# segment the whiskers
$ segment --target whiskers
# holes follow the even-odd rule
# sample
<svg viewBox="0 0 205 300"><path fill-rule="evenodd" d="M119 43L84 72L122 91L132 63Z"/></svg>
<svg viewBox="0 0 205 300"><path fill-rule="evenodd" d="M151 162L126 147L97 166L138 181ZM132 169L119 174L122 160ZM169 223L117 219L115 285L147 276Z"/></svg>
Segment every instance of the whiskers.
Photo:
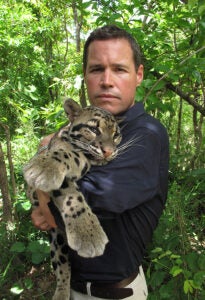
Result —
<svg viewBox="0 0 205 300"><path fill-rule="evenodd" d="M123 154L129 150L129 148L133 146L133 145L141 140L141 136L137 136L133 137L129 140L123 144L121 145L117 148L115 158L117 155L117 157L121 155L122 154ZM140 144L139 145L140 147Z"/></svg>
<svg viewBox="0 0 205 300"><path fill-rule="evenodd" d="M72 144L79 149L77 150L79 151L83 151L84 154L92 160L92 162L96 161L96 164L99 164L108 162L112 160L116 157L118 152L116 148L116 146L113 141L113 148L110 148L114 151L111 151L111 154L106 156L105 153L106 145L101 144L96 142L85 142L78 139L73 138L72 140Z"/></svg>
<svg viewBox="0 0 205 300"><path fill-rule="evenodd" d="M98 148L94 146L87 142L84 142L76 138L77 139L73 138L71 143L78 147L78 150L76 151L82 151L86 154L92 155L94 160L99 161L97 160L105 159L107 162L112 160L117 157L120 158L120 156L128 151L130 147L134 146L135 145L140 141L142 137L140 136L134 136L126 142L115 149L110 157L104 158L102 156L102 154L98 153L97 149ZM140 146L140 144L137 145Z"/></svg>
<svg viewBox="0 0 205 300"><path fill-rule="evenodd" d="M133 136L133 137L118 147L114 147L111 155L107 157L105 157L104 158L101 147L100 149L95 145L90 144L92 143L82 141L77 138L72 137L72 144L76 147L77 147L76 151L83 151L85 155L89 157L90 156L91 161L96 161L96 164L99 164L99 161L103 161L108 162L112 160L116 157L120 159L120 156L128 151L132 146L136 145L137 142L138 146L144 147L138 142L142 139L142 136Z"/></svg>

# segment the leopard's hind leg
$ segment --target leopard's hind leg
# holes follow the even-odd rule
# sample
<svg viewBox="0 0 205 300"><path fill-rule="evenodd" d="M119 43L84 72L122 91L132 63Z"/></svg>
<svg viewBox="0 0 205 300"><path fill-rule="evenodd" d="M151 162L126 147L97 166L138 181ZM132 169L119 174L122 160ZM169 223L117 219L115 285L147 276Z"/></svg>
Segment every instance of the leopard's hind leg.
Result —
<svg viewBox="0 0 205 300"><path fill-rule="evenodd" d="M71 273L70 264L68 256L68 247L65 232L57 228L50 230L50 236L51 256L51 260L53 268L55 273L56 279L57 284L55 292L53 297L52 300L69 300L70 298L70 281Z"/></svg>
<svg viewBox="0 0 205 300"><path fill-rule="evenodd" d="M85 257L93 257L102 255L104 253L105 247L108 241L106 234L102 228L98 219L92 211L86 202L83 195L75 182L69 181L68 189L61 189L58 193L58 197L55 197L54 201L60 212L64 222L65 228L68 244L71 248L77 251L80 256Z"/></svg>

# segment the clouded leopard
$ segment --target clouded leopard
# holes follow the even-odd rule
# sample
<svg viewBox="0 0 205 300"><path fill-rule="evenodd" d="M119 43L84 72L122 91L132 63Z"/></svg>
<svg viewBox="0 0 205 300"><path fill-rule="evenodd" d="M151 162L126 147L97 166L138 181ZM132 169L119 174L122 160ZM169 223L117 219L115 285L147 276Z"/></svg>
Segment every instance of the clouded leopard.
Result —
<svg viewBox="0 0 205 300"><path fill-rule="evenodd" d="M102 255L108 240L97 218L90 209L77 185L77 181L87 173L92 165L101 165L107 163L116 157L118 152L117 147L121 140L121 136L117 121L112 114L102 109L90 106L82 109L73 99L67 99L64 104L64 109L71 122L59 130L51 140L46 150L35 156L28 162L24 168L24 176L29 188L29 197L34 205L38 205L38 201L35 192L36 188L49 193L51 199L55 204L60 212L65 225L65 231L58 228L51 230L51 259L55 272L57 280L57 285L53 300L70 300L70 267L68 255L68 245L73 249L77 251L80 256L87 257L92 257Z"/></svg>

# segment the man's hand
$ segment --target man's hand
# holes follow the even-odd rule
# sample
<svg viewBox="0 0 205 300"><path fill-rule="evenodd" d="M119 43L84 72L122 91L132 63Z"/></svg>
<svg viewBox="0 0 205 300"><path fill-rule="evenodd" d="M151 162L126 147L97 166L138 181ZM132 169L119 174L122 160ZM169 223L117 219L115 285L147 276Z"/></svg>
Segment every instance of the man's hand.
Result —
<svg viewBox="0 0 205 300"><path fill-rule="evenodd" d="M36 227L41 230L42 230L46 231L51 229L52 228L56 228L57 226L54 218L50 211L50 210L47 204L50 200L49 194L45 192L38 190L36 190L39 202L39 206L32 211L31 218L34 225Z"/></svg>
<svg viewBox="0 0 205 300"><path fill-rule="evenodd" d="M54 219L53 215L51 213L49 208L47 204L50 200L49 194L40 190L38 190L36 191L38 198L39 202L39 206L35 208L32 212L31 216L32 222L34 225L36 227L41 230L46 231L51 229L52 228L56 228L57 226ZM48 145L51 139L54 135L54 133L43 138L40 143L39 148Z"/></svg>

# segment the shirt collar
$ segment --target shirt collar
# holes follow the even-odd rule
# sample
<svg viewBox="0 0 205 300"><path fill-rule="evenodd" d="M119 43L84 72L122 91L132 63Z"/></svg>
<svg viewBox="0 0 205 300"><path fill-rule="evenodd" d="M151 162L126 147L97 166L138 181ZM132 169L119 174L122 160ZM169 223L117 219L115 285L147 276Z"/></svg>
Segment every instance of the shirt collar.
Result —
<svg viewBox="0 0 205 300"><path fill-rule="evenodd" d="M120 127L133 120L137 118L143 114L145 113L144 106L142 102L138 102L136 103L125 112L119 115L120 118L121 116L123 120L124 121L120 122Z"/></svg>

